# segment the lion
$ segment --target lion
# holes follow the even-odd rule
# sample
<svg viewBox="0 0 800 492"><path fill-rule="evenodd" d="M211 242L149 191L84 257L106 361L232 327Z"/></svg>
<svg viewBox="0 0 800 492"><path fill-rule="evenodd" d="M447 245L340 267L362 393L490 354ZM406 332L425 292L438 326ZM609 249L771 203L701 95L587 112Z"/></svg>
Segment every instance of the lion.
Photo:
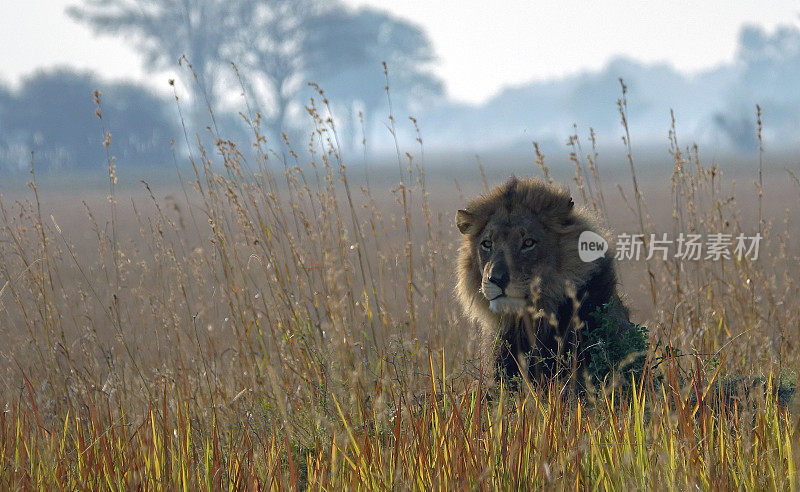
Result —
<svg viewBox="0 0 800 492"><path fill-rule="evenodd" d="M576 209L568 191L537 179L512 179L475 199L456 214L456 224L463 237L458 257L456 294L465 314L480 324L480 350L485 368L494 373L494 381L511 379L524 375L532 381L545 381L558 376L580 375L588 361L581 333L598 327L597 309L602 309L615 320L618 331L635 327L629 320L629 314L618 296L613 254L608 249L595 261L585 262L579 258L579 235L587 230L606 238L608 233L595 216L585 209Z"/></svg>

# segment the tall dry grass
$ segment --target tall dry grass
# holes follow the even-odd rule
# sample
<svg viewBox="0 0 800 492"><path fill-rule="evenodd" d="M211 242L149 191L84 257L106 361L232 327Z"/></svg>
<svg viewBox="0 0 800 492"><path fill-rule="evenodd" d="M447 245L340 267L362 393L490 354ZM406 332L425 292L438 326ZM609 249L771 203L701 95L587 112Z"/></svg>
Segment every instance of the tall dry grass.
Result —
<svg viewBox="0 0 800 492"><path fill-rule="evenodd" d="M483 373L470 342L476 328L460 316L451 295L456 238L451 213L481 184L476 177L467 185L431 183L425 173L422 134L406 152L396 138L398 175L393 183L348 166L322 89L307 109L315 130L302 150L287 140L269 143L261 133L259 115L247 116L256 143L251 150L221 137L212 125L203 137L186 138L191 171L176 165L180 186L166 195L147 183L130 201L120 201L111 136L107 136L109 186L105 205L84 204L83 223L44 206L33 165L29 195L16 201L0 200L0 306L4 411L0 416L0 482L4 488L415 488L655 488L659 489L796 488L799 441L797 414L786 404L797 364L799 266L792 202L783 218L762 214L763 181L759 180L757 218L739 202L719 167L705 165L696 146L683 147L673 126L668 138L674 171L652 215L637 168L624 87L619 106L631 183L605 183L593 131L586 151L577 133L569 142L574 198L613 223L628 215L624 225L637 233L763 233L759 260L682 262L675 259L620 263L630 296L652 336L648 371L630 392L600 391L580 399L566 395L560 385L485 398ZM546 158L536 146L530 169L552 180ZM393 114L388 128L397 136Z"/></svg>

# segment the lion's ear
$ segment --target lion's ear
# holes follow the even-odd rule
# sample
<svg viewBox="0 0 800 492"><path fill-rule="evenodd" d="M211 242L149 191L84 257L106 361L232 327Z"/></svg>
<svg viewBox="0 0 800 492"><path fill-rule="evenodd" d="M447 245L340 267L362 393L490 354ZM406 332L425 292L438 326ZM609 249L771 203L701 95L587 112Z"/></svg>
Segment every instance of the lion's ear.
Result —
<svg viewBox="0 0 800 492"><path fill-rule="evenodd" d="M474 215L466 210L461 209L457 211L456 218L456 224L459 230L463 234L468 234L474 225L475 219Z"/></svg>

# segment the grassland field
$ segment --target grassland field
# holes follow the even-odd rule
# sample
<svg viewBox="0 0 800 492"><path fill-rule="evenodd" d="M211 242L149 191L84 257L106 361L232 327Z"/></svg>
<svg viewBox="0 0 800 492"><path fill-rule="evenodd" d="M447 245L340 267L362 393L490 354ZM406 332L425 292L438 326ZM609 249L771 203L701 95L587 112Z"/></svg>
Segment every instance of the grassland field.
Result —
<svg viewBox="0 0 800 492"><path fill-rule="evenodd" d="M800 327L800 185L796 158L764 154L759 178L759 155L710 157L679 146L644 158L585 154L553 156L485 156L480 168L473 156L423 156L419 148L369 168L344 160L321 121L316 145L307 153L283 159L257 148L247 160L227 143L195 155L193 164L144 174L116 165L102 177L30 175L0 184L0 385L4 406L0 419L0 488L286 489L507 489L511 488L716 490L755 489L796 490L800 448L800 408L790 389L796 384ZM620 287L636 321L650 329L649 371L626 392L611 385L583 398L566 395L560 382L485 399L484 371L475 355L475 325L461 314L453 297L454 261L459 239L453 215L470 198L511 175L548 177L570 188L578 204L595 210L616 233L763 233L758 261L620 261ZM733 397L716 397L738 381Z"/></svg>

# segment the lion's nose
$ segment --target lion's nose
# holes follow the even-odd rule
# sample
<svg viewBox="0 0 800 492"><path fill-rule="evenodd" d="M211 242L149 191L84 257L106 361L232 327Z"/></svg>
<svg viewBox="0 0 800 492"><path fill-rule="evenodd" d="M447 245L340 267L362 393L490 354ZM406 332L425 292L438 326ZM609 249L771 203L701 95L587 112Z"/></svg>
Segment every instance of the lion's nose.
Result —
<svg viewBox="0 0 800 492"><path fill-rule="evenodd" d="M496 285L501 289L505 289L509 282L510 278L509 271L507 265L503 262L498 262L493 265L490 275L489 280Z"/></svg>

